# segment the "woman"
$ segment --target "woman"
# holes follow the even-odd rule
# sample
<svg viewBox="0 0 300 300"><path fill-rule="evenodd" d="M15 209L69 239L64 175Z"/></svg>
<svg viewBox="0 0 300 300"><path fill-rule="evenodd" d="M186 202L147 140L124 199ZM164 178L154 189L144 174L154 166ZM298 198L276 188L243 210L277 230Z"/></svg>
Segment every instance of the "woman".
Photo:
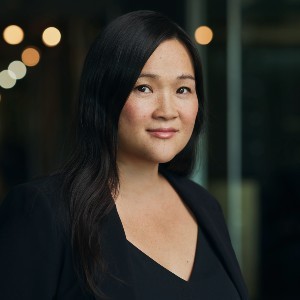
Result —
<svg viewBox="0 0 300 300"><path fill-rule="evenodd" d="M247 292L230 241L220 206L205 190L186 178L192 171L195 159L197 140L204 121L204 105L201 66L195 47L183 30L163 15L149 11L138 11L121 16L107 26L93 44L87 56L81 78L78 117L77 141L70 159L58 174L16 187L7 197L0 211L0 289L1 299L210 299L247 299Z"/></svg>

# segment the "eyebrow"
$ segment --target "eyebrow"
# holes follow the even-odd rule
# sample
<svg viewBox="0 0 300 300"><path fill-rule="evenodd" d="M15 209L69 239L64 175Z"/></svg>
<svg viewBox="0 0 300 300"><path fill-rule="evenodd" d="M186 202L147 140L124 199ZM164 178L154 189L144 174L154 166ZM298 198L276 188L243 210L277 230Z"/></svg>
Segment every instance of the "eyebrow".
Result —
<svg viewBox="0 0 300 300"><path fill-rule="evenodd" d="M187 74L182 74L182 75L177 77L177 79L183 80L181 79L187 79L194 80L195 82L195 80L194 76Z"/></svg>
<svg viewBox="0 0 300 300"><path fill-rule="evenodd" d="M139 77L140 78L145 78L143 77L150 78L156 79L160 77L161 76L151 73L141 73ZM182 80L189 79L195 81L195 80L194 76L193 76L189 74L183 74L177 77L178 80Z"/></svg>

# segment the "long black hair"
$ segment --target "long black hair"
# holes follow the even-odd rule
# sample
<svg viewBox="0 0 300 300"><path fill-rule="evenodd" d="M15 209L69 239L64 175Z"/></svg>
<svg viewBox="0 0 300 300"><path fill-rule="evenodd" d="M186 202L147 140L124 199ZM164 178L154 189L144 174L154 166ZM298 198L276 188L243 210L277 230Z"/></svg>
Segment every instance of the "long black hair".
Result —
<svg viewBox="0 0 300 300"><path fill-rule="evenodd" d="M101 255L101 222L114 206L114 199L118 192L119 184L118 170L116 161L118 124L120 113L145 63L157 47L164 41L170 39L176 39L183 43L191 56L195 74L196 84L196 91L199 103L198 113L191 139L183 150L170 161L159 166L185 176L191 173L195 162L197 140L203 125L204 115L204 105L201 64L195 46L185 32L180 27L165 16L159 13L151 11L135 11L119 17L112 22L101 32L92 45L87 55L82 72L79 93L78 117L75 147L69 159L63 168L64 180L64 196L68 210L72 247L84 280L89 290L95 295L102 296L99 286L99 279L96 275L101 271L105 273L105 263Z"/></svg>

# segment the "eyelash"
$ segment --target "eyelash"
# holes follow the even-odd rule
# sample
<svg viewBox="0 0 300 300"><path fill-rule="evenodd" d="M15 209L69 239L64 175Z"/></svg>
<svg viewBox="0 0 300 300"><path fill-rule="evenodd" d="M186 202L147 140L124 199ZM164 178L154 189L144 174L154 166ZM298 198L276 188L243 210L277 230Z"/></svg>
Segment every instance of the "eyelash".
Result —
<svg viewBox="0 0 300 300"><path fill-rule="evenodd" d="M142 88L146 88L150 90L152 93L152 89L148 86L146 85L138 85L140 86L136 86L134 89L142 93L149 93L141 90Z"/></svg>
<svg viewBox="0 0 300 300"><path fill-rule="evenodd" d="M134 89L142 93L149 93L144 91L142 89L144 88L149 89L152 93L152 89L149 86L145 85L138 85L140 86L136 86ZM184 93L180 93L179 91L183 89L184 89L188 92L186 93L191 93L191 89L187 87L183 87L185 86L181 87L178 89L177 89L176 93L182 94L186 94Z"/></svg>
<svg viewBox="0 0 300 300"><path fill-rule="evenodd" d="M184 89L188 92L186 93L191 93L191 89L187 87L181 87L175 92L179 92L179 90ZM184 93L179 93L182 94Z"/></svg>

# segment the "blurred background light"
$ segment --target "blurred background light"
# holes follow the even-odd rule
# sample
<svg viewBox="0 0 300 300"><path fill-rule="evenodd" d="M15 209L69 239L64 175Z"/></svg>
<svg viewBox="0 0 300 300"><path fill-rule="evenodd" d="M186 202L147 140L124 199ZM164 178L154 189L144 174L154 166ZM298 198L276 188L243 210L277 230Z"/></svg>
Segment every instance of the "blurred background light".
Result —
<svg viewBox="0 0 300 300"><path fill-rule="evenodd" d="M9 89L13 87L16 83L16 81L15 74L12 72L8 70L3 70L0 74L0 86L5 89Z"/></svg>
<svg viewBox="0 0 300 300"><path fill-rule="evenodd" d="M24 38L24 34L23 29L16 25L11 25L7 27L6 27L3 32L3 37L5 41L9 44L14 45L18 44L22 42Z"/></svg>
<svg viewBox="0 0 300 300"><path fill-rule="evenodd" d="M209 44L212 40L213 36L213 31L207 26L201 26L197 28L195 32L195 39L198 44L205 45Z"/></svg>
<svg viewBox="0 0 300 300"><path fill-rule="evenodd" d="M60 43L61 38L61 34L59 30L57 28L53 27L47 27L49 28L45 29L42 35L42 39L45 45L51 47L53 47Z"/></svg>
<svg viewBox="0 0 300 300"><path fill-rule="evenodd" d="M10 70L6 70L8 71L8 75L13 79L16 80L17 78L16 74L12 71Z"/></svg>
<svg viewBox="0 0 300 300"><path fill-rule="evenodd" d="M17 79L21 79L26 75L26 71L27 71L26 67L23 62L19 61L14 61L9 65L8 70L12 71L15 74L16 78Z"/></svg>
<svg viewBox="0 0 300 300"><path fill-rule="evenodd" d="M31 66L30 67L37 65L39 63L40 57L39 51L37 49L32 47L28 47L23 51L21 56L22 58L23 63L27 66Z"/></svg>

